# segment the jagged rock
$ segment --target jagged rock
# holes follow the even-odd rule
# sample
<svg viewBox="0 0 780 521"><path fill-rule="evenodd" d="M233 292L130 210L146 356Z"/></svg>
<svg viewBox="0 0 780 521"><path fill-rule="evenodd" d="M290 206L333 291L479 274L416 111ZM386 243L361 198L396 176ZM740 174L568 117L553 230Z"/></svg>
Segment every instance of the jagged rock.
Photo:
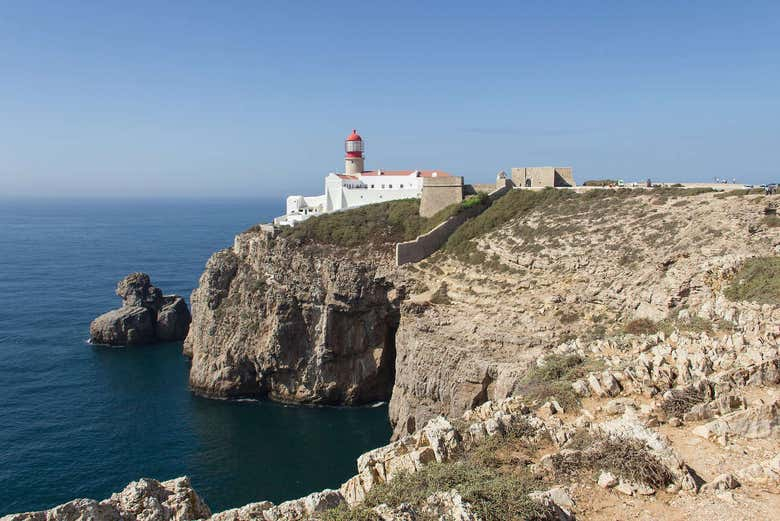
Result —
<svg viewBox="0 0 780 521"><path fill-rule="evenodd" d="M725 415L713 421L693 429L693 433L703 438L716 441L722 444L727 443L729 437L734 436L750 439L773 438L780 438L780 401L769 404L759 405Z"/></svg>
<svg viewBox="0 0 780 521"><path fill-rule="evenodd" d="M621 479L614 489L615 490L629 496L638 495L645 496L654 495L656 491L651 487L645 484L626 481Z"/></svg>
<svg viewBox="0 0 780 521"><path fill-rule="evenodd" d="M776 456L763 462L753 464L736 472L736 478L742 482L763 484L770 482L780 483L780 453Z"/></svg>
<svg viewBox="0 0 780 521"><path fill-rule="evenodd" d="M573 511L575 503L568 491L561 487L554 487L546 491L542 491L532 492L528 494L529 498L535 502L548 508L550 517L559 521L563 521L574 520Z"/></svg>
<svg viewBox="0 0 780 521"><path fill-rule="evenodd" d="M324 491L312 493L305 497L285 502L262 512L264 521L292 521L300 519L305 519L313 514L320 513L335 508L343 503L344 499L339 491L331 490L324 490Z"/></svg>
<svg viewBox="0 0 780 521"><path fill-rule="evenodd" d="M616 476L610 472L602 471L599 476L598 481L598 485L603 488L612 488L618 484L618 480Z"/></svg>
<svg viewBox="0 0 780 521"><path fill-rule="evenodd" d="M176 296L165 296L164 302L157 315L156 326L156 335L158 340L163 341L177 341L185 338L189 329L191 318L189 310L183 298Z"/></svg>
<svg viewBox="0 0 780 521"><path fill-rule="evenodd" d="M453 489L448 492L438 492L428 497L423 508L423 512L429 516L436 516L437 519L452 521L480 521L480 519L473 511L470 504L465 501L457 491Z"/></svg>
<svg viewBox="0 0 780 521"><path fill-rule="evenodd" d="M618 398L609 401L604 407L604 411L608 414L613 415L620 415L624 413L627 407L635 407L635 402L631 399L622 398Z"/></svg>
<svg viewBox="0 0 780 521"><path fill-rule="evenodd" d="M152 479L143 479L131 483L123 490L100 502L89 499L78 499L45 511L6 515L0 521L128 521L132 520L153 521L185 521L208 518L211 514L209 508L191 487L189 478L182 477L162 483Z"/></svg>
<svg viewBox="0 0 780 521"><path fill-rule="evenodd" d="M110 311L96 318L90 325L91 344L110 345L136 345L153 343L155 339L155 320L152 311L143 307L131 306L127 306Z"/></svg>
<svg viewBox="0 0 780 521"><path fill-rule="evenodd" d="M718 476L710 482L705 484L701 488L702 492L712 491L716 492L720 492L737 488L741 485L737 480L734 475L730 473L726 473Z"/></svg>
<svg viewBox="0 0 780 521"><path fill-rule="evenodd" d="M123 301L123 306L134 306L146 308L155 311L159 310L163 304L163 295L160 289L152 285L148 274L136 272L128 275L117 284L116 293Z"/></svg>
<svg viewBox="0 0 780 521"><path fill-rule="evenodd" d="M411 435L406 436L390 444L365 453L358 458L357 463L358 474L341 485L340 492L347 504L353 506L361 502L376 483L385 483L401 472L415 472L431 461L447 462L461 445L461 436L449 421L442 417L438 417L429 421L423 428Z"/></svg>
<svg viewBox="0 0 780 521"><path fill-rule="evenodd" d="M681 418L675 417L670 417L667 423L672 427L681 427L683 424L682 420L679 419Z"/></svg>
<svg viewBox="0 0 780 521"><path fill-rule="evenodd" d="M147 344L159 341L175 341L182 340L186 337L191 319L189 311L183 299L178 296L163 296L161 290L151 285L150 277L144 273L131 273L117 284L116 294L123 299L123 307L110 311L96 318L90 325L90 340L92 344L113 345L134 345Z"/></svg>
<svg viewBox="0 0 780 521"><path fill-rule="evenodd" d="M417 517L414 508L410 505L404 503L395 508L390 507L385 504L381 504L373 508L372 512L378 516L381 521L416 521Z"/></svg>
<svg viewBox="0 0 780 521"><path fill-rule="evenodd" d="M268 501L254 502L239 508L231 509L214 514L208 521L249 521L264 520L263 513L274 507L274 504Z"/></svg>

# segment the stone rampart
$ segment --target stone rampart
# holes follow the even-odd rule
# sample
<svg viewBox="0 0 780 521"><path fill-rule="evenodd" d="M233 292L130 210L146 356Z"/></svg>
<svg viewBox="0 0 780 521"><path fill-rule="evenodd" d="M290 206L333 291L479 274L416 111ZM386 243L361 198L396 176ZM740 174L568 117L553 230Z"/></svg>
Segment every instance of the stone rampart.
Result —
<svg viewBox="0 0 780 521"><path fill-rule="evenodd" d="M446 177L438 177L424 178L420 207L420 215L423 217L431 217L444 208L453 204L463 201L463 177L459 176L448 176Z"/></svg>
<svg viewBox="0 0 780 521"><path fill-rule="evenodd" d="M440 248L455 231L459 227L466 221L485 210L484 206L477 206L463 211L451 217L425 234L419 236L414 240L396 244L396 265L400 266L409 263L419 262L432 254ZM503 183L504 186L495 190L489 194L491 202L504 195L511 189L509 183Z"/></svg>

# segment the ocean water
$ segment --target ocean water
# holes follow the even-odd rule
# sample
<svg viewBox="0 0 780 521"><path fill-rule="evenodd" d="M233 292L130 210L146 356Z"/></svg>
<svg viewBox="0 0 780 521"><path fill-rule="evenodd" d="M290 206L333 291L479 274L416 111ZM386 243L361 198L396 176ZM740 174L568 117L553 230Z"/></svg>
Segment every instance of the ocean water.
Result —
<svg viewBox="0 0 780 521"><path fill-rule="evenodd" d="M180 342L127 349L87 345L89 321L121 303L113 292L117 281L132 270L149 272L155 285L167 292L189 296L210 254L231 244L234 235L253 224L267 221L282 208L278 201L92 201L0 200L0 514L48 508L80 496L101 499L143 476L163 480L189 474L196 489L215 511L264 499L278 502L339 484L355 472L355 458L364 451L387 442L390 434L386 406L353 409L300 407L253 401L214 401L193 396L187 389L188 360L182 356Z"/></svg>

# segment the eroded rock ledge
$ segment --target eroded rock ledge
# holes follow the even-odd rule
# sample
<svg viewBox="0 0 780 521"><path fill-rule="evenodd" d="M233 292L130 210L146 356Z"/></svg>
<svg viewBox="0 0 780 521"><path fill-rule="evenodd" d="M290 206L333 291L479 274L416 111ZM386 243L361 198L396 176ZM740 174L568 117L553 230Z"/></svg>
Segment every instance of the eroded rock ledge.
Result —
<svg viewBox="0 0 780 521"><path fill-rule="evenodd" d="M281 401L330 404L358 404L389 399L393 383L395 350L394 337L399 318L398 293L384 275L393 262L389 252L348 250L334 247L306 246L256 230L237 235L233 248L217 252L209 261L192 298L194 320L184 346L185 354L192 357L190 384L195 393L215 397L259 396Z"/></svg>
<svg viewBox="0 0 780 521"><path fill-rule="evenodd" d="M122 521L126 520L169 521L184 521L211 517L211 512L209 508L192 488L189 478L181 477L169 481L161 482L151 479L142 479L131 483L123 490L102 501L90 499L77 499L58 506L50 510L7 515L1 518L0 521Z"/></svg>

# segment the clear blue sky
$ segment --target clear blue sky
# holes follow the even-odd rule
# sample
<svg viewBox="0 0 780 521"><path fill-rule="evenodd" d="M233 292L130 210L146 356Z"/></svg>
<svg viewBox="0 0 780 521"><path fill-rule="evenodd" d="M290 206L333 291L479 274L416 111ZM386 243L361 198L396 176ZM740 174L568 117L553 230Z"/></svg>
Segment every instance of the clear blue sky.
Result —
<svg viewBox="0 0 780 521"><path fill-rule="evenodd" d="M366 138L367 168L439 168L479 182L492 179L498 170L523 165L571 165L578 180L597 178L707 180L720 176L756 183L780 179L780 1L611 2L368 2L182 1L178 2L18 1L0 2L0 195L115 196L255 196L321 192L324 173L343 168L343 140L354 126Z"/></svg>

